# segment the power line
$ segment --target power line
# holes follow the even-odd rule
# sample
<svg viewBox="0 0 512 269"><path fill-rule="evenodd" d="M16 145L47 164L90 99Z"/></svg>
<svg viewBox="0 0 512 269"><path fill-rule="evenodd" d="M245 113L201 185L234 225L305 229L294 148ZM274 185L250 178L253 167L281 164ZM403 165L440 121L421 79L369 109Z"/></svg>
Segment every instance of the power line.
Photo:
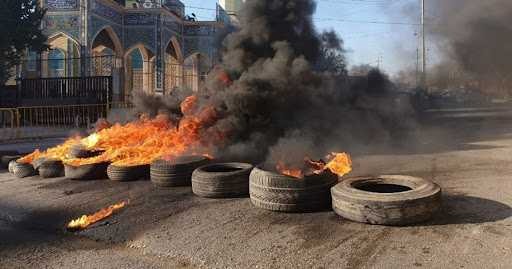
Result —
<svg viewBox="0 0 512 269"><path fill-rule="evenodd" d="M395 25L401 25L416 26L420 26L421 24L420 23L400 22L388 22L382 21L362 20L343 19L337 18L328 18L314 17L313 20L318 21L335 21L342 22L355 23L370 24L374 24ZM192 6L186 6L184 7L191 8L192 8L200 10L207 10L216 11L216 9L200 7Z"/></svg>

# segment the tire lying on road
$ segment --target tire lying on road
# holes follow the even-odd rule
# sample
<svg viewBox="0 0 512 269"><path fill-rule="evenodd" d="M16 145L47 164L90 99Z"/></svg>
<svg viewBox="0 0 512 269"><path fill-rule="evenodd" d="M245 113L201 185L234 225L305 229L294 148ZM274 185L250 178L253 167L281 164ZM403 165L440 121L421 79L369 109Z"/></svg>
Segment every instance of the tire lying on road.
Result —
<svg viewBox="0 0 512 269"><path fill-rule="evenodd" d="M9 173L13 174L14 172L14 168L16 164L17 160L18 159L14 159L10 161L8 165L8 169Z"/></svg>
<svg viewBox="0 0 512 269"><path fill-rule="evenodd" d="M195 194L202 197L213 198L230 198L247 196L249 193L249 175L253 168L253 165L244 163L220 163L200 167L195 170L192 175L192 189Z"/></svg>
<svg viewBox="0 0 512 269"><path fill-rule="evenodd" d="M19 155L3 155L0 160L1 164L1 168L8 168L10 172L9 165L10 165L11 161L16 160L22 157Z"/></svg>
<svg viewBox="0 0 512 269"><path fill-rule="evenodd" d="M421 178L399 175L383 175L372 177L357 177L344 180L331 189L333 210L339 215L347 219L359 222L382 225L404 225L422 222L429 219L440 208L441 202L441 189L437 184Z"/></svg>
<svg viewBox="0 0 512 269"><path fill-rule="evenodd" d="M52 159L47 159L41 164L40 165L38 169L40 177L43 178L53 178L60 177L64 176L64 166L62 162L63 161Z"/></svg>
<svg viewBox="0 0 512 269"><path fill-rule="evenodd" d="M109 179L115 181L134 181L144 179L149 179L149 165L131 166L117 166L112 164L107 167L107 174Z"/></svg>
<svg viewBox="0 0 512 269"><path fill-rule="evenodd" d="M32 176L36 175L35 169L34 168L31 164L15 162L15 165L14 163L12 169L14 175L19 178L23 178Z"/></svg>
<svg viewBox="0 0 512 269"><path fill-rule="evenodd" d="M72 180L98 180L107 179L107 168L110 164L106 162L101 163L90 164L78 166L74 166L67 164L64 165L65 177Z"/></svg>
<svg viewBox="0 0 512 269"><path fill-rule="evenodd" d="M206 165L210 160L203 156L183 156L172 160L166 160L160 159L152 162L150 169L150 176L153 184L160 187L166 187L191 186L191 179L193 171L199 167Z"/></svg>
<svg viewBox="0 0 512 269"><path fill-rule="evenodd" d="M330 172L326 172L318 175L307 176L301 179L279 174L274 172L266 171L257 167L250 173L250 194L251 202L257 207L273 211L290 212L310 212L328 209L331 203L330 188L338 182L338 177Z"/></svg>

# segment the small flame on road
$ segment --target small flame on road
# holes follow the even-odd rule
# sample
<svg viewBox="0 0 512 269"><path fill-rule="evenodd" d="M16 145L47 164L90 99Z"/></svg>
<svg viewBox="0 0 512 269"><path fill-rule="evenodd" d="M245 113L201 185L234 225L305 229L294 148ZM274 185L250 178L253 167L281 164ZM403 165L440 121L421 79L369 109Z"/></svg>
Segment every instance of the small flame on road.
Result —
<svg viewBox="0 0 512 269"><path fill-rule="evenodd" d="M126 206L128 203L128 201L124 201L117 204L112 205L106 208L104 208L97 212L91 215L84 215L81 217L71 221L68 223L67 228L71 230L80 230L85 229L93 224L102 220L110 216L115 212Z"/></svg>

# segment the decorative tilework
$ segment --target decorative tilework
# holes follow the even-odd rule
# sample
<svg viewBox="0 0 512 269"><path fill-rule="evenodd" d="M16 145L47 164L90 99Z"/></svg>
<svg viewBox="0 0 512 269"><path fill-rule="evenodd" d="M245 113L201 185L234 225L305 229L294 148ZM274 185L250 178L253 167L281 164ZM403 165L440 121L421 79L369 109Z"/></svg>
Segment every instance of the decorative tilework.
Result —
<svg viewBox="0 0 512 269"><path fill-rule="evenodd" d="M125 49L128 49L139 43L142 44L154 52L156 47L155 44L154 29L151 27L144 27L142 28L125 28Z"/></svg>
<svg viewBox="0 0 512 269"><path fill-rule="evenodd" d="M94 13L112 21L118 24L122 24L123 22L123 15L119 12L113 8L105 5L100 2L95 2L93 9L92 9Z"/></svg>
<svg viewBox="0 0 512 269"><path fill-rule="evenodd" d="M195 53L202 53L200 54L211 56L211 48L213 41L212 37L201 38L193 37L185 37L184 40L184 58L186 58L191 55Z"/></svg>
<svg viewBox="0 0 512 269"><path fill-rule="evenodd" d="M185 25L184 28L184 35L187 36L208 36L213 34L214 32L213 26L211 25Z"/></svg>
<svg viewBox="0 0 512 269"><path fill-rule="evenodd" d="M181 24L175 21L174 19L166 17L166 18L163 19L163 23L164 27L173 31L177 33L181 33L183 28Z"/></svg>
<svg viewBox="0 0 512 269"><path fill-rule="evenodd" d="M125 25L153 25L155 24L155 20L154 16L150 13L129 13L125 15L124 19Z"/></svg>
<svg viewBox="0 0 512 269"><path fill-rule="evenodd" d="M45 0L44 5L44 7L50 10L73 10L78 9L78 0Z"/></svg>
<svg viewBox="0 0 512 269"><path fill-rule="evenodd" d="M112 24L110 21L97 16L91 16L89 20L89 25L90 29L88 32L88 44L92 44L94 36L103 28L107 27L105 26L110 26L121 41L122 43L122 34L123 32L122 27L115 24Z"/></svg>
<svg viewBox="0 0 512 269"><path fill-rule="evenodd" d="M79 27L80 29L79 16L77 15L47 15L44 20L44 31L46 35L51 35L57 32L63 32L69 35L79 41Z"/></svg>

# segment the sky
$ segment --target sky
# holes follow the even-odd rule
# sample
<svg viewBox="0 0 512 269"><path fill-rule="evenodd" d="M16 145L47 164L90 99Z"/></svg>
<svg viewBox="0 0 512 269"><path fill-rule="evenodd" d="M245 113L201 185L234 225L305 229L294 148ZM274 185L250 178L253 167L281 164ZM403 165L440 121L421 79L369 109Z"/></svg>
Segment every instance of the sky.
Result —
<svg viewBox="0 0 512 269"><path fill-rule="evenodd" d="M417 60L416 53L418 41L420 10L412 7L417 5L420 0L317 0L317 10L314 16L314 23L318 30L335 30L344 41L349 65L368 64L379 67L392 75L404 69L415 69ZM186 6L186 14L195 13L199 20L212 20L215 16L215 11L210 9L215 9L216 0L181 0Z"/></svg>

